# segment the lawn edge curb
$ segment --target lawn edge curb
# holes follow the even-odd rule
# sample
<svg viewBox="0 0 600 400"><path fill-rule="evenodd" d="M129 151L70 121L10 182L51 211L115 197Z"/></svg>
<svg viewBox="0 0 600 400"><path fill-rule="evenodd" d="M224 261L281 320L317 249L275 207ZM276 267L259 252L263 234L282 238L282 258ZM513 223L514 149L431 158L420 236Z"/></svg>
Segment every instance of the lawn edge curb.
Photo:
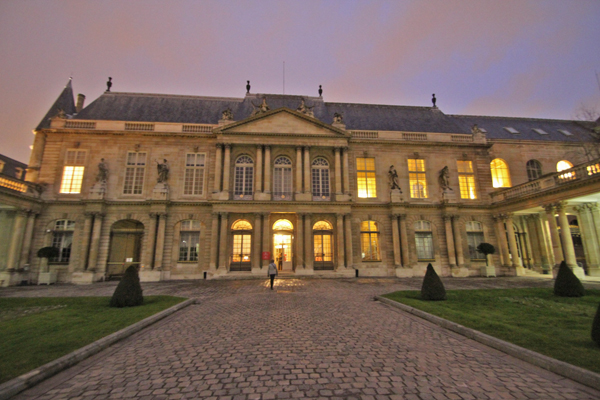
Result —
<svg viewBox="0 0 600 400"><path fill-rule="evenodd" d="M514 357L562 376L595 389L600 390L600 374L555 359L488 335L476 330L472 329L412 307L381 296L375 296L376 300L404 311L433 323L439 326L493 348Z"/></svg>
<svg viewBox="0 0 600 400"><path fill-rule="evenodd" d="M197 299L189 299L142 320L136 323L102 338L94 342L57 359L4 383L0 385L0 400L6 400L25 390L34 386L42 381L47 379L72 366L124 339L192 304L197 303Z"/></svg>

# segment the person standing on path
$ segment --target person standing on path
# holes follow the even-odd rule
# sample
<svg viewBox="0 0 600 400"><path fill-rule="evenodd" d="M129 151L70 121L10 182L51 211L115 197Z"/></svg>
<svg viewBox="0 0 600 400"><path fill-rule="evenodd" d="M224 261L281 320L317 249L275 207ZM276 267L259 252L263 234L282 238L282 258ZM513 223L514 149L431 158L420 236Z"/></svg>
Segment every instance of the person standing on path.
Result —
<svg viewBox="0 0 600 400"><path fill-rule="evenodd" d="M272 291L273 289L274 281L275 277L277 274L277 267L273 259L272 259L269 265L268 270L268 274L270 278L270 285Z"/></svg>

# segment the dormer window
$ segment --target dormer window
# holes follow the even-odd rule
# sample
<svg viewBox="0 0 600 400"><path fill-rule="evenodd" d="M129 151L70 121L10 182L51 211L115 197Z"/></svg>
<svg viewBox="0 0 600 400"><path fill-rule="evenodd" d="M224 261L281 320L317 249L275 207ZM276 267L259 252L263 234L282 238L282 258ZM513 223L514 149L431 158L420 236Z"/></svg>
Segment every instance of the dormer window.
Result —
<svg viewBox="0 0 600 400"><path fill-rule="evenodd" d="M542 129L537 128L533 128L532 130L540 135L548 135L548 132L547 132Z"/></svg>
<svg viewBox="0 0 600 400"><path fill-rule="evenodd" d="M558 129L558 133L559 132L564 135L567 136L571 136L573 135L570 131L562 129Z"/></svg>
<svg viewBox="0 0 600 400"><path fill-rule="evenodd" d="M504 129L508 132L512 134L520 134L520 132L514 128L512 127L504 127Z"/></svg>

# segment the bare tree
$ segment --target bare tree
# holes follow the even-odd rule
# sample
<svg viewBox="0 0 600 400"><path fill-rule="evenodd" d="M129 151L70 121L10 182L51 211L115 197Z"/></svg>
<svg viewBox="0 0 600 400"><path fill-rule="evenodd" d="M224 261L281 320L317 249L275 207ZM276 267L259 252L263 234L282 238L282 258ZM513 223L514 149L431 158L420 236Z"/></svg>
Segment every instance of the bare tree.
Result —
<svg viewBox="0 0 600 400"><path fill-rule="evenodd" d="M590 135L590 140L582 143L581 150L577 156L585 156L585 161L589 161L600 158L600 106L596 106L596 107L588 105L582 103L576 111L573 117L578 123L589 131Z"/></svg>

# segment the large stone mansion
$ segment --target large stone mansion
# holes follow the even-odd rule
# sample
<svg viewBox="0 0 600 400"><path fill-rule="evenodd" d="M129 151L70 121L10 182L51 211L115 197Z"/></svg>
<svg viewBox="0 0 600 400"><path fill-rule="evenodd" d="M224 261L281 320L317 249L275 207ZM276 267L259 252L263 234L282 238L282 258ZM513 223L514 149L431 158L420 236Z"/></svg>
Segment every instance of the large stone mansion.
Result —
<svg viewBox="0 0 600 400"><path fill-rule="evenodd" d="M325 102L320 91L318 97L251 93L249 85L243 98L230 98L113 92L109 90L85 107L83 94L75 99L70 80L37 128L25 180L0 172L0 284L69 282L89 283L121 275L129 265L138 265L142 281L265 276L267 264L274 259L282 273L294 276L315 275L327 277L381 276L421 277L430 262L443 277L490 276L548 273L564 259L577 275L600 275L600 161L598 157L598 122L444 114L434 103L431 107L335 103ZM487 258L476 250L480 242L492 243L498 251ZM57 247L57 257L37 258L39 248Z"/></svg>

